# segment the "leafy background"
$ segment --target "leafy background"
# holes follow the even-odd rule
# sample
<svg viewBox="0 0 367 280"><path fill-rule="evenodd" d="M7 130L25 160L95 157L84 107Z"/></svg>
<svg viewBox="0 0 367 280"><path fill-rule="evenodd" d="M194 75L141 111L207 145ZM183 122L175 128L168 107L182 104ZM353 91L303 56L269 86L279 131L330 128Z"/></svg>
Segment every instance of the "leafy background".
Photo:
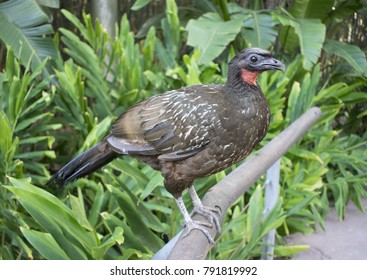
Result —
<svg viewBox="0 0 367 280"><path fill-rule="evenodd" d="M288 66L285 73L263 73L259 82L269 101L272 113L271 129L260 146L264 145L310 107L319 106L323 112L322 118L281 160L281 192L277 204L266 218L262 218L264 177L235 203L227 213L217 244L210 252L208 259L255 259L260 257L263 244L262 239L270 230L276 229L275 255L279 258L290 257L306 246L288 246L283 239L294 232L311 233L317 224L323 226L326 213L332 209L343 219L346 204L350 201L363 211L362 199L366 198L367 144L366 124L367 102L366 22L367 4L365 0L251 1L152 1L146 0L126 1L118 7L120 16L113 36L93 16L93 8L83 1L73 0L63 4L56 0L0 1L0 120L0 259L148 259L181 229L181 216L172 198L164 188L161 174L137 161L127 157L116 160L95 174L72 183L62 190L44 186L51 175L80 152L92 146L107 134L113 120L136 102L158 93L196 83L222 83L226 80L227 63L236 52L246 47L259 47L269 49ZM196 181L195 186L201 196L233 168ZM190 205L187 195L183 198Z"/></svg>

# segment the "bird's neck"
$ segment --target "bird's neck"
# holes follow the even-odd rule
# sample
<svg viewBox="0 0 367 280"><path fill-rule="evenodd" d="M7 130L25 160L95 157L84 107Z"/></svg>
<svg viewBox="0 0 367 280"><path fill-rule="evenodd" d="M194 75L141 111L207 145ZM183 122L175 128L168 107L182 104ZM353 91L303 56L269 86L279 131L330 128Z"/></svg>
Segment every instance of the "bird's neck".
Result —
<svg viewBox="0 0 367 280"><path fill-rule="evenodd" d="M257 86L257 78L260 73L261 72L255 71L251 71L246 69L242 69L241 68L240 73L241 80L251 85L256 86Z"/></svg>
<svg viewBox="0 0 367 280"><path fill-rule="evenodd" d="M239 69L241 70L234 72L236 73L229 73L226 85L226 88L231 92L245 92L250 89L255 90L261 90L257 83L257 78L260 73L261 72L255 72L243 69Z"/></svg>

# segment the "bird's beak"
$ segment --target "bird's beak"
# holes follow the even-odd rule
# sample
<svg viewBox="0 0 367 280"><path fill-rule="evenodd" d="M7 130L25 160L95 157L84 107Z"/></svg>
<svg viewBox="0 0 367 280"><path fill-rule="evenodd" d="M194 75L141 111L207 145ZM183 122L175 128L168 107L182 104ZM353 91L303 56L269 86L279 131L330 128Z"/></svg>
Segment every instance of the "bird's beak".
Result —
<svg viewBox="0 0 367 280"><path fill-rule="evenodd" d="M285 65L281 62L278 60L274 58L267 58L260 62L258 66L262 71L271 70L271 69L285 71Z"/></svg>

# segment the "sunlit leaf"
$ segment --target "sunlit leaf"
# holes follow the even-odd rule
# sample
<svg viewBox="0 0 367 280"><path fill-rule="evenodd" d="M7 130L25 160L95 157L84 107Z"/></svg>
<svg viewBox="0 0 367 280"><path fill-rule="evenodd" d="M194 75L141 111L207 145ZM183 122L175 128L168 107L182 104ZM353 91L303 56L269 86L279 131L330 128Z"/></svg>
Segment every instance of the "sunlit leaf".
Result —
<svg viewBox="0 0 367 280"><path fill-rule="evenodd" d="M187 44L191 46L196 47L200 50L200 54L198 62L201 64L205 64L210 62L220 55L230 42L233 41L240 30L242 26L242 19L237 18L229 21L224 21L217 13L207 13L196 20L191 19L188 23L186 27L188 34Z"/></svg>
<svg viewBox="0 0 367 280"><path fill-rule="evenodd" d="M357 46L338 41L332 40L326 40L325 45L324 43L324 48L329 55L333 55L334 54L343 58L347 62L358 72L362 74L367 75L367 62L365 53Z"/></svg>
<svg viewBox="0 0 367 280"><path fill-rule="evenodd" d="M57 51L52 39L45 36L53 33L53 28L48 22L48 17L43 11L36 1L30 0L12 0L0 3L0 38L5 44L9 45L13 48L16 55L21 60L22 64L26 66L30 64L32 69L35 70L43 61L46 57L57 58Z"/></svg>
<svg viewBox="0 0 367 280"><path fill-rule="evenodd" d="M48 233L38 232L40 231L30 230L25 228L21 228L21 230L24 235L27 239L45 258L49 260L68 260L70 259L67 255L55 240L52 236L52 235Z"/></svg>

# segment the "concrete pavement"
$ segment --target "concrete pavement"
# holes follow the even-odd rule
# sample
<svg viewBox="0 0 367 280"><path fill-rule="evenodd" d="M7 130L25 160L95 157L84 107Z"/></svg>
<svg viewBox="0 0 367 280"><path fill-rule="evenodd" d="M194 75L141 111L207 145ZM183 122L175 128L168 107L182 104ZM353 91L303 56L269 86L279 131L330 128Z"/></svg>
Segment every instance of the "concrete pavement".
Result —
<svg viewBox="0 0 367 280"><path fill-rule="evenodd" d="M367 212L363 213L352 203L349 203L346 210L345 219L341 222L336 213L335 209L331 209L325 221L325 232L319 227L315 233L309 235L295 234L288 237L286 242L290 245L310 245L310 248L294 256L293 259L298 260L321 260L325 259L334 260L367 260ZM364 203L365 208L367 211L367 199Z"/></svg>

